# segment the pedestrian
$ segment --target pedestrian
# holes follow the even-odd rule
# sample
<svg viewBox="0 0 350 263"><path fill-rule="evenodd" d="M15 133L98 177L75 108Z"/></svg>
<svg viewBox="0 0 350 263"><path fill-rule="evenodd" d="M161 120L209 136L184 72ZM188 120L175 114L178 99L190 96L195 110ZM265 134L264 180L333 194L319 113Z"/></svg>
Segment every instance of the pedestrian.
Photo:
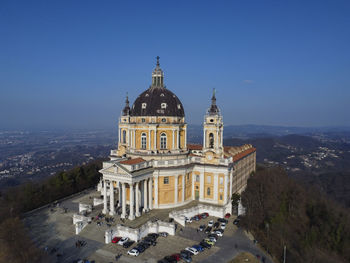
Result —
<svg viewBox="0 0 350 263"><path fill-rule="evenodd" d="M238 245L236 243L235 246L236 250L238 247Z"/></svg>

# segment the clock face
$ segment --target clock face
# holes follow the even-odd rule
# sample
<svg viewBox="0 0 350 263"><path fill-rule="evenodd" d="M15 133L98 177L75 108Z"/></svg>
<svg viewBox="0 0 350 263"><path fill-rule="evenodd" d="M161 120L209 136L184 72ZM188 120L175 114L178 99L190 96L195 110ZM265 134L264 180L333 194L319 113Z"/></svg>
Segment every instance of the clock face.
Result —
<svg viewBox="0 0 350 263"><path fill-rule="evenodd" d="M212 155L207 155L207 159L210 160L212 160Z"/></svg>

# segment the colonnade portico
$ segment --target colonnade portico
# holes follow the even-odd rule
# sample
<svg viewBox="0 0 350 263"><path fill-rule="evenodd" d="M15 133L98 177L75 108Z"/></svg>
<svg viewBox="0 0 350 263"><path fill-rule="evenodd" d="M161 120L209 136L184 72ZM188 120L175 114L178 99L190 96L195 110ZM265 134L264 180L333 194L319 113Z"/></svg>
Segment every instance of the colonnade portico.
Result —
<svg viewBox="0 0 350 263"><path fill-rule="evenodd" d="M103 179L103 208L102 213L111 215L112 216L116 214L115 205L115 196L114 192L117 187L119 194L118 193L119 200L118 207L121 208L121 218L127 218L131 220L135 219L135 217L141 216L140 207L143 206L143 212L148 211L153 208L152 203L153 203L152 190L152 176L138 181L131 182ZM129 205L129 213L127 216L127 202ZM127 199L127 189L129 189L129 194ZM109 195L109 203L108 200L108 193ZM115 189L115 183L117 186Z"/></svg>

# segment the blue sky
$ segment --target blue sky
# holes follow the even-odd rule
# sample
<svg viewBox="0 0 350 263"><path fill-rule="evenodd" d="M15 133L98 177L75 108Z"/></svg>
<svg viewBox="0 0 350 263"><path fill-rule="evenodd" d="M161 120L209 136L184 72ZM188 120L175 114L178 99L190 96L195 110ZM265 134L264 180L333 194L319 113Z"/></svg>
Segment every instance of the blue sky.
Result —
<svg viewBox="0 0 350 263"><path fill-rule="evenodd" d="M124 103L125 93L129 93L131 102L150 85L152 71L155 65L155 57L159 55L161 66L165 73L165 83L183 102L188 123L200 124L209 105L212 89L216 87L218 104L222 111L226 125L253 124L304 126L350 125L350 15L350 1L333 1L127 1L11 1L0 2L0 121L0 129L88 128L106 128L115 126Z"/></svg>

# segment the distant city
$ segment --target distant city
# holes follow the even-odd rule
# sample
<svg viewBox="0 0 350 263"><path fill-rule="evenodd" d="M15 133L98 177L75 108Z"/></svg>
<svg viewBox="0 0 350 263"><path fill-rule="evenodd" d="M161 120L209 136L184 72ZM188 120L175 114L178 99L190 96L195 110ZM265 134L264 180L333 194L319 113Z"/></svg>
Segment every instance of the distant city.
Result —
<svg viewBox="0 0 350 263"><path fill-rule="evenodd" d="M0 131L0 189L20 184L26 181L37 180L88 162L95 159L107 158L111 148L117 144L117 131L111 130L83 131L43 131L39 132L21 131ZM336 172L350 166L350 132L348 128L301 128L269 126L247 125L243 126L225 126L225 145L240 145L244 143L250 143L259 149L257 156L257 162L268 166L282 166L292 174L299 174L310 173L315 175L327 172ZM201 125L190 125L188 131L189 142L202 144Z"/></svg>

